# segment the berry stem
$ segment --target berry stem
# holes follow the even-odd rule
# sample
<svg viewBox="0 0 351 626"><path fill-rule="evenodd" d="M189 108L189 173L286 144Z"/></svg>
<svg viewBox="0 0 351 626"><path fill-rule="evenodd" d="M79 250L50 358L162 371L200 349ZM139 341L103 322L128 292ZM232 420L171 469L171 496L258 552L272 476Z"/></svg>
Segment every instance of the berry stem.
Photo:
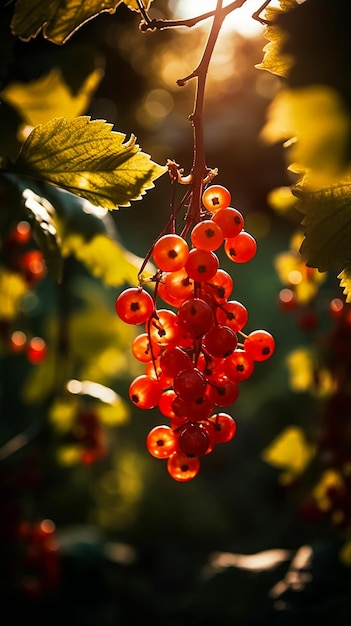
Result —
<svg viewBox="0 0 351 626"><path fill-rule="evenodd" d="M203 126L205 90L208 70L210 62L226 13L223 9L222 4L222 0L217 0L216 8L212 25L202 57L198 65L191 74L177 81L178 85L182 86L192 78L196 78L196 84L193 113L188 117L193 127L193 162L191 172L192 178L191 187L192 191L187 218L187 222L190 227L200 221L201 202L204 180L209 170L206 166L206 160L204 142L204 131Z"/></svg>
<svg viewBox="0 0 351 626"><path fill-rule="evenodd" d="M173 20L163 19L150 19L141 0L138 0L139 9L142 15L144 21L140 24L140 28L142 31L153 30L160 30L168 28L181 27L186 27L191 28L200 22L212 17L215 15L217 9L213 11L210 11L194 17L186 19ZM246 0L235 0L220 10L224 13L224 17L236 9L239 8L245 4ZM263 9L272 0L268 0L268 2L255 13L259 15Z"/></svg>

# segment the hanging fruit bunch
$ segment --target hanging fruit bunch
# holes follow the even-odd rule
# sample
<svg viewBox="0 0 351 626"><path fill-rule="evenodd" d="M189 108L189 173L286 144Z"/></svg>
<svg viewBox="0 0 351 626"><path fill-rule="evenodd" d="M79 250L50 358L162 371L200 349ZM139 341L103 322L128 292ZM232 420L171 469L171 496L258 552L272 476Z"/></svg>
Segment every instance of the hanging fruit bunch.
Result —
<svg viewBox="0 0 351 626"><path fill-rule="evenodd" d="M200 469L200 457L212 451L217 444L232 440L236 432L236 421L225 410L238 400L240 383L252 375L256 363L270 358L276 348L273 336L265 330L244 331L248 318L247 309L242 303L232 298L233 280L230 274L220 267L216 251L222 246L227 256L235 263L247 263L256 254L256 241L244 228L244 216L235 208L230 206L231 196L229 190L219 185L209 184L202 193L199 220L192 226L189 216L185 221L186 225L180 234L176 234L174 212L170 222L170 232L162 233L153 244L144 262L151 256L157 269L151 280L156 284L153 295L142 286L126 288L116 299L116 313L125 323L143 326L142 330L133 341L132 352L136 359L145 364L145 371L131 382L128 395L133 404L143 410L157 407L169 423L156 426L147 435L146 446L152 456L167 460L168 473L177 481L185 482L195 477Z"/></svg>
<svg viewBox="0 0 351 626"><path fill-rule="evenodd" d="M269 332L259 329L247 333L243 331L248 319L248 312L243 304L231 298L233 281L229 273L222 269L216 252L223 246L226 256L237 264L246 263L255 256L257 246L254 237L244 229L244 218L240 211L231 206L231 193L227 188L211 183L218 172L207 167L204 147L203 114L206 77L212 53L226 15L235 8L222 7L222 2L217 0L217 7L213 14L213 22L201 60L195 71L176 82L182 87L191 79L196 79L194 107L189 119L193 128L193 165L187 177L177 163L169 160L167 164L172 186L169 220L151 247L139 272L139 285L125 289L116 299L116 314L126 323L144 326L131 347L135 358L145 364L145 372L130 383L129 392L130 402L142 409L158 408L168 422L152 429L147 436L146 445L150 454L157 458L167 459L167 469L172 478L181 482L189 481L198 474L200 466L199 458L211 452L217 444L232 440L236 431L235 419L226 410L238 399L240 383L252 374L256 362L268 359L274 353L275 341ZM144 286L143 271L151 258L157 270L149 279L155 286L153 296ZM143 6L143 30L157 28L157 22L150 20ZM177 183L188 186L179 203L175 203Z"/></svg>

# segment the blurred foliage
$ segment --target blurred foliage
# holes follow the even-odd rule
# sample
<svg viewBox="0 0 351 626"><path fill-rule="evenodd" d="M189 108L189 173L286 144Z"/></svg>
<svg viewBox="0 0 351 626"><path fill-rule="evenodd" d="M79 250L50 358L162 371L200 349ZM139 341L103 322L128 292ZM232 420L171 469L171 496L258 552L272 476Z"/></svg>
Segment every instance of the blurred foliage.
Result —
<svg viewBox="0 0 351 626"><path fill-rule="evenodd" d="M0 8L0 151L3 169L0 180L0 438L1 546L0 591L3 611L9 610L13 623L21 619L91 626L129 625L147 619L162 625L310 626L350 624L350 419L351 316L349 307L348 186L343 181L349 162L347 151L349 49L343 3L281 1L281 10L266 9L268 45L263 36L248 40L232 32L218 42L209 73L205 118L207 164L218 168L220 183L227 186L259 245L256 258L233 274L235 297L248 307L250 328L268 327L277 340L275 357L246 382L233 412L239 429L235 440L205 459L200 477L186 485L175 484L145 449L145 434L160 419L154 410L142 414L128 403L128 383L139 371L129 349L136 330L120 323L114 309L116 294L126 285L134 283L144 255L168 218L171 193L168 177L152 178L171 157L188 170L192 161L192 136L188 118L194 102L192 84L179 89L175 80L190 72L207 36L205 28L139 33L135 3L106 3L104 12L80 25L101 10L101 3L86 2L76 23L69 12L62 21L61 4L19 0ZM63 180L39 175L49 146L60 163L61 127L89 134L78 156L83 163L95 128L109 137L109 147L124 151L124 137L138 137L142 151L131 141L132 154L152 165L146 182L130 193L125 179L117 181L119 212L53 185ZM154 0L150 10L159 18L172 16L178 5ZM29 342L38 336L46 342L45 358L33 357ZM319 187L320 166L332 181L331 186ZM290 147L281 145L297 133L302 142ZM73 167L71 152L61 162L68 171ZM313 121L315 106L327 125ZM299 253L302 238L310 263ZM17 229L23 222L30 226L26 236ZM233 272L228 260L221 258L223 268ZM335 178L335 168L343 168L343 178ZM286 168L295 160L297 174ZM49 174L57 171L49 157ZM336 263L341 283L333 276ZM277 131L281 119L286 128Z"/></svg>

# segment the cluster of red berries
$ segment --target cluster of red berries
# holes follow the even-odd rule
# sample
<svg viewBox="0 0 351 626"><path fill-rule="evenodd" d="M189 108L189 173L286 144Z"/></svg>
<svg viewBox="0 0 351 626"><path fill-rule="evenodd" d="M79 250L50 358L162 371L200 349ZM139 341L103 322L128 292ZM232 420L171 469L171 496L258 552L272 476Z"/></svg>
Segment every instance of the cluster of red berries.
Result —
<svg viewBox="0 0 351 626"><path fill-rule="evenodd" d="M107 446L106 435L98 415L94 409L85 408L81 407L78 411L71 434L71 439L79 445L81 451L80 458L82 464L89 465L106 456L108 450Z"/></svg>
<svg viewBox="0 0 351 626"><path fill-rule="evenodd" d="M256 252L256 241L244 228L244 218L238 210L230 206L231 196L227 189L219 185L211 185L203 191L201 218L188 232L190 242L182 235L172 232L159 236L152 248L152 258L157 270L153 279L157 285L153 296L141 286L124 289L115 302L117 315L126 323L144 326L143 332L136 337L132 345L132 353L138 361L145 363L145 372L134 379L129 386L129 397L136 406L143 409L157 408L170 422L154 427L147 436L146 445L150 454L156 458L167 459L167 469L172 478L181 482L189 481L199 473L200 457L212 451L217 444L230 441L236 433L236 423L232 416L223 411L237 400L239 393L239 383L250 377L254 369L255 362L267 360L275 350L274 336L264 330L258 330L245 334L242 330L248 321L248 312L243 304L231 298L233 281L229 273L219 267L219 259L215 252L222 244L227 255L233 262L244 263L252 259ZM157 296L173 309L156 306Z"/></svg>
<svg viewBox="0 0 351 626"><path fill-rule="evenodd" d="M14 226L8 236L4 246L6 255L7 262L11 269L19 273L24 279L30 287L34 287L46 276L46 267L42 251L33 246L33 237L32 228L29 222L25 220L21 220Z"/></svg>
<svg viewBox="0 0 351 626"><path fill-rule="evenodd" d="M27 285L29 290L35 289L39 283L46 275L46 267L43 255L41 251L34 247L32 228L29 222L25 220L21 220L12 228L4 243L4 256L7 265L10 270L20 275ZM21 353L25 353L29 362L34 365L38 364L46 357L47 349L46 343L42 337L38 336L30 336L22 330L13 328L13 320L3 319L0 322L0 333L6 341L9 349L14 354Z"/></svg>
<svg viewBox="0 0 351 626"><path fill-rule="evenodd" d="M18 555L14 568L14 572L18 586L21 592L28 597L37 598L45 594L56 591L60 582L61 572L59 545L56 536L56 528L54 523L50 519L46 519L39 522L23 522L19 524L16 530L16 536Z"/></svg>

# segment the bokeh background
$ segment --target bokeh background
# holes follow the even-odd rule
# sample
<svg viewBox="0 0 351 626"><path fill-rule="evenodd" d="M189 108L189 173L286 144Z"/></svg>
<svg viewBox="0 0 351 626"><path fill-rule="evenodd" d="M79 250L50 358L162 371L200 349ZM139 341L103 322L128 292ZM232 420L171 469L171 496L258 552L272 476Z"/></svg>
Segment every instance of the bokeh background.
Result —
<svg viewBox="0 0 351 626"><path fill-rule="evenodd" d="M162 419L156 411L140 411L128 403L128 387L132 376L140 372L129 351L134 330L116 326L118 352L111 353L112 389L124 402L117 421L107 417L100 427L109 451L93 462L70 462L63 453L62 440L52 424L52 414L40 402L40 380L31 378L33 367L21 356L1 352L0 447L2 557L0 567L1 601L9 616L9 624L31 619L35 623L74 624L78 626L134 626L144 620L168 626L267 626L310 626L323 623L343 626L350 623L350 575L348 559L339 557L347 544L347 531L328 515L322 515L311 498L323 461L318 453L309 466L305 457L314 445L326 399L305 383L293 386L289 355L297 349L316 351L327 344L337 322L330 314L329 302L341 294L334 276L326 276L313 300L313 310L302 307L287 312L278 297L284 286L276 266L277 256L291 250L291 239L300 228L301 216L295 208L280 212L270 203L271 191L291 184L282 145L266 145L260 136L269 103L280 86L278 78L254 67L262 61L264 41L263 27L250 32L232 26L224 29L215 51L208 78L205 113L205 139L208 167L218 167L218 182L231 190L234 205L245 215L246 228L258 239L258 255L246 266L234 267L222 254L220 263L233 275L235 296L248 308L250 329L263 328L275 335L277 349L272 359L256 368L255 374L242 385L239 399L231 410L238 427L236 438L203 460L200 473L191 483L181 484L171 480L162 461L154 460L145 450L145 434ZM85 113L95 119L105 119L121 132L136 135L140 147L161 165L170 157L188 172L192 163L192 133L188 118L193 109L194 83L178 88L176 80L188 74L200 59L209 23L197 28L140 33L137 15L122 5L114 15L103 14L85 25L61 48L39 37L27 43L16 41L5 74L8 81L31 82L58 66L74 92L93 68L100 67L104 75ZM171 193L169 179L164 175L142 200L106 216L125 248L142 259L167 220ZM69 309L75 311L99 300L112 315L119 289L106 286L75 259L67 259ZM45 334L49 317L56 315L56 287L49 275L38 284L35 303L21 312L38 334ZM93 325L87 320L79 340L91 344L107 339L99 334L105 319L101 310L91 306ZM187 15L186 2L155 2L154 16ZM267 461L266 451L287 428L293 435L273 464ZM309 377L303 359L294 366L293 373ZM5 33L11 8L5 9L3 27ZM37 402L27 402L32 384ZM15 523L20 532L7 534Z"/></svg>

